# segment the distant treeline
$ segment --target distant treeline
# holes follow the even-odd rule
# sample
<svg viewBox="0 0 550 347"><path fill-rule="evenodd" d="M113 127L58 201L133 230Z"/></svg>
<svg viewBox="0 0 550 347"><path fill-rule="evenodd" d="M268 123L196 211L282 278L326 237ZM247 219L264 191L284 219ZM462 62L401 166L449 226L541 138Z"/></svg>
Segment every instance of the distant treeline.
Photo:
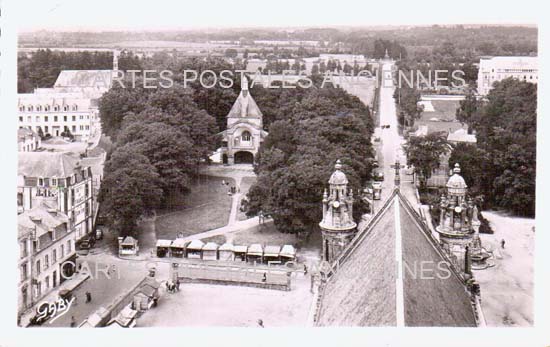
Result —
<svg viewBox="0 0 550 347"><path fill-rule="evenodd" d="M59 74L63 70L80 70L113 69L113 56L112 52L91 52L87 51L75 52L53 51L48 49L44 50L40 49L29 56L25 54L19 54L18 59L18 93L30 93L36 88L48 88L53 86ZM119 69L123 70L132 69L141 69L141 64L139 59L127 53L122 53L119 58Z"/></svg>

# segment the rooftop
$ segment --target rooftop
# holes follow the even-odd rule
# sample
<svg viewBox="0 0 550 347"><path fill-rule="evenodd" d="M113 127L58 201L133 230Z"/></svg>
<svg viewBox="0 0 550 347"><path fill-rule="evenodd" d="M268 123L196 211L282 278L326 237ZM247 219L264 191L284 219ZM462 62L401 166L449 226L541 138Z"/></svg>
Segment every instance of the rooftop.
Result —
<svg viewBox="0 0 550 347"><path fill-rule="evenodd" d="M52 152L20 152L18 155L18 174L27 177L39 177L52 178L50 177L63 178L73 175L75 169L81 162L79 157L70 153Z"/></svg>
<svg viewBox="0 0 550 347"><path fill-rule="evenodd" d="M323 326L458 326L473 327L477 325L475 312L461 275L456 271L429 232L420 220L413 209L398 191L394 191L384 206L377 214L366 229L358 234L334 264L326 285L321 289L320 304L317 313L316 325ZM419 264L432 264L430 276L420 277L417 272ZM438 264L449 264L446 271L438 272Z"/></svg>

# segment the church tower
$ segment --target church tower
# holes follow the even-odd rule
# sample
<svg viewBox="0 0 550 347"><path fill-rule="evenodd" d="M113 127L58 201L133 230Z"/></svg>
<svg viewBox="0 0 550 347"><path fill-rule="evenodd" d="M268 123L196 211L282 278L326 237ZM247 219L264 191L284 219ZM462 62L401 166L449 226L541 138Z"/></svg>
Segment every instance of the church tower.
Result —
<svg viewBox="0 0 550 347"><path fill-rule="evenodd" d="M457 266L464 272L468 271L466 264L469 260L474 261L476 265L482 265L487 258L486 253L483 249L479 237L479 232L480 222L478 218L478 210L471 197L467 197L468 187L463 178L460 174L461 170L458 162L453 169L453 173L446 184L447 194L441 197L440 206L440 221L436 229L439 235L440 243L454 261Z"/></svg>
<svg viewBox="0 0 550 347"><path fill-rule="evenodd" d="M340 160L337 160L334 171L329 180L329 193L325 190L322 201L323 209L323 218L319 225L322 231L323 245L323 260L330 262L334 261L342 251L350 242L356 234L356 229L357 225L353 219L353 194L352 190L347 188L348 181L345 173L341 171L342 166Z"/></svg>

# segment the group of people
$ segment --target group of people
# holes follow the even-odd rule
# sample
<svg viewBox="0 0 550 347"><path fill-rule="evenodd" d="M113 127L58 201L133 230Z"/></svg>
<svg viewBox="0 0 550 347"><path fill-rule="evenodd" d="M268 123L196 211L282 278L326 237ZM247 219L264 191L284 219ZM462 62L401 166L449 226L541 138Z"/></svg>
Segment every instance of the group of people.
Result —
<svg viewBox="0 0 550 347"><path fill-rule="evenodd" d="M167 292L172 293L179 292L180 288L180 282L178 278L176 281L176 282L171 281L167 281L166 284L166 288Z"/></svg>

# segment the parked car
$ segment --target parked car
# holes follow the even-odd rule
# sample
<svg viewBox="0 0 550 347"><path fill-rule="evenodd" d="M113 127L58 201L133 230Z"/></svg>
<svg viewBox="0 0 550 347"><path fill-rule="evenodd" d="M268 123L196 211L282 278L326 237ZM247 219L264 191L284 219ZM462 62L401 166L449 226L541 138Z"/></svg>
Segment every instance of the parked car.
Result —
<svg viewBox="0 0 550 347"><path fill-rule="evenodd" d="M376 173L375 171L374 177L374 181L380 182L384 181L384 176L383 172L379 171L377 171Z"/></svg>
<svg viewBox="0 0 550 347"><path fill-rule="evenodd" d="M88 250L93 247L95 243L95 239L94 237L86 236L80 241L79 245L79 249L82 250Z"/></svg>

